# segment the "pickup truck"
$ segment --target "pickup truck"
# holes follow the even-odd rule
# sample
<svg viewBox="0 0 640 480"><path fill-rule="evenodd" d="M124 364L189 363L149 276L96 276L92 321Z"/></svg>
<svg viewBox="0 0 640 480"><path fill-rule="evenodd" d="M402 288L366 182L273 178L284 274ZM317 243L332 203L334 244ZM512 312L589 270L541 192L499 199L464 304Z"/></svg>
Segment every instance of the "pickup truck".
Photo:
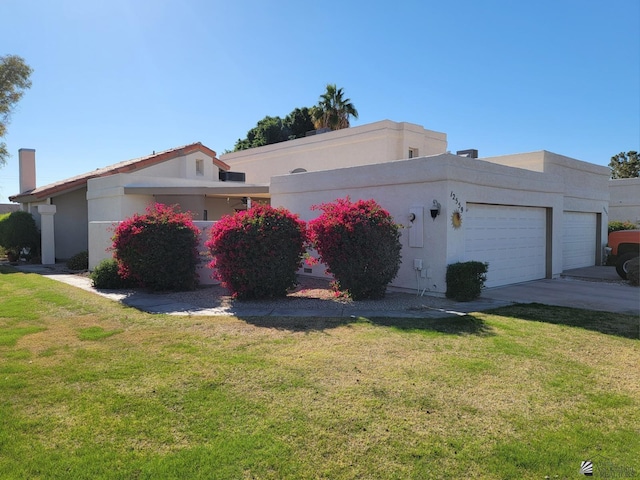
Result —
<svg viewBox="0 0 640 480"><path fill-rule="evenodd" d="M628 262L635 257L640 256L640 230L621 230L610 233L608 237L608 245L611 250L610 254L615 262L616 270L619 276L624 279L627 279Z"/></svg>

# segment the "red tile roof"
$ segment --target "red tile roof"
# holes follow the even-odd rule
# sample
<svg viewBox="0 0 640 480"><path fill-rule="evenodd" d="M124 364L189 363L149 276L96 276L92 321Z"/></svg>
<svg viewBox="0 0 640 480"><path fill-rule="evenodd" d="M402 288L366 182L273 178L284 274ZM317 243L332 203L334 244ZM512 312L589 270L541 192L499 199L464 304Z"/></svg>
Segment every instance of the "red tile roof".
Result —
<svg viewBox="0 0 640 480"><path fill-rule="evenodd" d="M213 163L221 169L226 171L230 170L230 166L216 157L216 152L198 142L192 144L176 148L153 154L148 156L122 162L63 180L9 197L12 202L19 202L22 197L32 197L36 200L44 199L54 195L78 189L84 187L89 179L108 176L120 173L127 173L161 163L169 160L196 152L201 152L213 158Z"/></svg>

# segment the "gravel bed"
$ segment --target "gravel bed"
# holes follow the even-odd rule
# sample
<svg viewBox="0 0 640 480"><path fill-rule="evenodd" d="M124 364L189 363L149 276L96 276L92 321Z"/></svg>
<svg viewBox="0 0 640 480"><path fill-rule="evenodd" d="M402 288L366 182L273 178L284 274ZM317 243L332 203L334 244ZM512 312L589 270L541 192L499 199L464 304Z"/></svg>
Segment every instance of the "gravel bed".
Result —
<svg viewBox="0 0 640 480"><path fill-rule="evenodd" d="M298 279L299 285L285 297L280 299L242 300L233 299L228 290L219 285L199 287L196 291L168 293L163 294L177 301L191 304L199 308L232 308L237 305L246 308L320 309L327 310L376 310L415 311L444 308L451 305L451 301L440 297L422 296L412 293L389 291L383 299L354 301L343 297L337 297L330 287L328 280L300 276Z"/></svg>
<svg viewBox="0 0 640 480"><path fill-rule="evenodd" d="M219 285L202 286L193 291L179 292L162 292L156 293L177 303L191 304L198 309L227 309L231 310L235 307L246 309L330 310L345 313L360 311L397 311L416 312L451 308L453 301L441 297L394 291L388 291L383 299L354 301L348 298L338 297L330 287L330 281L326 279L304 276L298 276L298 286L290 292L286 297L278 299L246 300L238 300L233 298L227 289ZM31 266L22 264L21 269L40 273L61 274L70 274L78 276L88 277L88 271L70 271L65 264L58 264L49 266L35 265Z"/></svg>

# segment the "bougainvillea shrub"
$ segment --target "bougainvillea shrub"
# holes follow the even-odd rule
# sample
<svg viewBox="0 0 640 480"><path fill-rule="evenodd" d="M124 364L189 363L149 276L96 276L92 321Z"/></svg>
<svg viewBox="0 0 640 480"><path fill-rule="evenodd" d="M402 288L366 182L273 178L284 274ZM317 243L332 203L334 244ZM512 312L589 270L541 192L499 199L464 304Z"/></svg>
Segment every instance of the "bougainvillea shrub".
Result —
<svg viewBox="0 0 640 480"><path fill-rule="evenodd" d="M380 298L384 296L387 286L397 275L401 261L400 225L395 224L391 215L372 199L353 202L347 197L330 203L315 205L312 209L321 210L322 214L317 218L309 222L308 228L311 241L328 270L335 278L335 288L355 299Z"/></svg>
<svg viewBox="0 0 640 480"><path fill-rule="evenodd" d="M120 277L134 281L137 285L153 290L189 290L195 288L197 281L196 267L199 260L198 249L199 230L193 223L191 215L187 212L181 212L177 205L171 206L157 203L147 208L146 214L136 214L120 223L116 228L113 240L114 256L118 262Z"/></svg>
<svg viewBox="0 0 640 480"><path fill-rule="evenodd" d="M212 227L209 241L206 244L213 258L210 267L214 269L214 274L237 299L285 297L288 290L296 285L296 272L301 267L307 243L306 224L295 215L283 208L277 209L267 205L257 205L246 211L242 211L230 216L224 216Z"/></svg>

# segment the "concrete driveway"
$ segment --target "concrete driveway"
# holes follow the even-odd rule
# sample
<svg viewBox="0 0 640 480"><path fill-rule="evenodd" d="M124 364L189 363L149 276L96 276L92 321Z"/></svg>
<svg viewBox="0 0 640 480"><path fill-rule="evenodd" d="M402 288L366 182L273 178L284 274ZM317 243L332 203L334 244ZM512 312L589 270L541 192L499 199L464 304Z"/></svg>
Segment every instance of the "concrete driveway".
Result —
<svg viewBox="0 0 640 480"><path fill-rule="evenodd" d="M537 303L627 314L640 316L640 287L634 287L623 281L617 276L614 267L597 266L565 271L559 279L545 279L501 287L496 287L483 290L481 298L519 303Z"/></svg>

